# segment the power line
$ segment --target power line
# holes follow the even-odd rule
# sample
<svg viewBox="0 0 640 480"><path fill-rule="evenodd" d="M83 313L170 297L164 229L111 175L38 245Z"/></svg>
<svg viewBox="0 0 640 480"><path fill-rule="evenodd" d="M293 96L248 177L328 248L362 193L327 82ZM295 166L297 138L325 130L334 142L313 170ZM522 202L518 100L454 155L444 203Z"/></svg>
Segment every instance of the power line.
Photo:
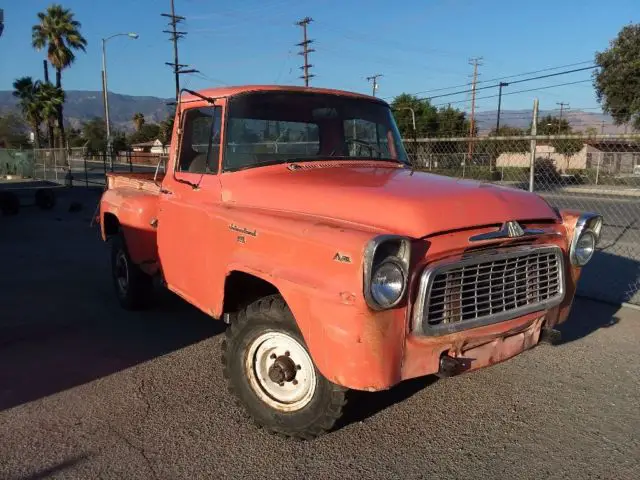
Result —
<svg viewBox="0 0 640 480"><path fill-rule="evenodd" d="M571 85L588 82L591 82L591 79L577 81L551 85L529 89L522 90L513 92L504 93L503 96L512 95L529 92L542 90L551 88L555 88L563 86ZM460 101L448 102L431 106L435 107L445 106L458 103L463 103L468 100L462 100ZM491 98L495 98L499 95L494 95L481 97L477 97L476 100L486 99Z"/></svg>
<svg viewBox="0 0 640 480"><path fill-rule="evenodd" d="M304 79L305 85L307 88L309 85L309 79L315 76L315 75L309 73L309 69L313 66L308 62L308 54L316 50L309 48L309 44L313 43L313 40L308 39L307 32L307 25L313 21L313 19L309 17L306 17L295 24L302 27L303 33L303 41L296 45L302 47L302 51L298 54L303 56L304 60L304 65L299 69L303 70L303 74L300 78Z"/></svg>
<svg viewBox="0 0 640 480"><path fill-rule="evenodd" d="M176 15L175 10L174 0L171 0L171 14L162 13L161 16L169 18L169 25L172 30L164 30L163 33L168 33L173 44L174 60L173 62L165 62L165 64L171 67L174 73L175 79L175 94L176 102L178 101L180 93L180 74L195 73L199 71L187 68L189 65L179 63L178 44L178 40L184 37L187 33L187 32L177 30L177 25L185 20L185 17Z"/></svg>
<svg viewBox="0 0 640 480"><path fill-rule="evenodd" d="M378 87L377 79L382 76L384 76L381 74L374 74L374 75L366 77L367 82L372 82L372 96L376 97L376 91Z"/></svg>
<svg viewBox="0 0 640 480"><path fill-rule="evenodd" d="M553 67L527 72L484 80L478 81L478 84L510 79L527 75L531 75L575 66L587 64L593 64L593 61L584 61ZM470 83L461 84L447 87L443 87L421 91L413 92L412 95L449 90L456 88L468 87ZM383 97L386 99L393 98L392 95L388 97ZM597 68L594 66L590 68ZM516 83L515 81L510 83Z"/></svg>
<svg viewBox="0 0 640 480"><path fill-rule="evenodd" d="M510 82L510 85L521 83L568 74L598 68L598 66L589 66L591 67L586 67L569 70L523 79ZM466 89L466 90L420 98L417 100L430 100L432 99L458 95L467 93L471 93L474 89ZM474 90L485 90L499 87L498 83L493 85L478 87ZM482 97L485 98L494 98L498 96L496 95L489 97Z"/></svg>

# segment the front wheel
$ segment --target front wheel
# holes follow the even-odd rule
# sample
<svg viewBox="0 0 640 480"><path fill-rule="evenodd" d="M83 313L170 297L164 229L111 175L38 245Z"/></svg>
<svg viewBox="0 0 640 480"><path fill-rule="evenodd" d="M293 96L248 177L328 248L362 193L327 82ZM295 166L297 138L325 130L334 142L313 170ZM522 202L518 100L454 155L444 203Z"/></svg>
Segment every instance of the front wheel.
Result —
<svg viewBox="0 0 640 480"><path fill-rule="evenodd" d="M137 265L132 262L126 247L126 243L122 234L118 234L112 239L111 252L112 276L117 296L122 307L129 310L137 310L145 307L149 304L153 288L152 277L144 273Z"/></svg>
<svg viewBox="0 0 640 480"><path fill-rule="evenodd" d="M231 390L258 424L272 432L295 438L311 439L331 429L341 416L345 402L346 389L330 382L316 368L294 319L282 298L276 295L261 299L239 312L228 329L223 346L224 373Z"/></svg>

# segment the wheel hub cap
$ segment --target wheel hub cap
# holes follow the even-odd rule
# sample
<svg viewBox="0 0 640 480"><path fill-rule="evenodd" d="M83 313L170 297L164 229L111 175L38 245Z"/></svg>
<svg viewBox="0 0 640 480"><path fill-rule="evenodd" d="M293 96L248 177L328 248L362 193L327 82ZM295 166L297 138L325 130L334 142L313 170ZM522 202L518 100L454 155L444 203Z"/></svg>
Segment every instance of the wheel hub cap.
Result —
<svg viewBox="0 0 640 480"><path fill-rule="evenodd" d="M287 333L279 331L270 331L260 335L250 343L245 362L245 369L250 385L258 397L269 406L282 411L295 411L304 407L310 402L314 395L317 381L316 371L312 361L305 347L296 339Z"/></svg>
<svg viewBox="0 0 640 480"><path fill-rule="evenodd" d="M294 380L297 372L295 364L291 358L285 355L283 355L276 358L276 359L269 369L268 374L270 379L274 382L279 384L286 381L287 382Z"/></svg>

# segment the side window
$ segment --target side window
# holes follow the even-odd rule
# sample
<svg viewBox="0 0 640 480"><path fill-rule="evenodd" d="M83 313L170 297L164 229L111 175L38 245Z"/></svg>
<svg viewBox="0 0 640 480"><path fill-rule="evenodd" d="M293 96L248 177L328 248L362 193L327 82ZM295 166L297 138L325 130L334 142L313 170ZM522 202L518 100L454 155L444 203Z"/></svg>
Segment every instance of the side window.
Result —
<svg viewBox="0 0 640 480"><path fill-rule="evenodd" d="M349 155L355 157L363 155L375 156L383 158L387 158L391 157L389 149L387 134L387 129L385 125L379 124L363 119L352 119L345 120L343 125L345 137L349 150Z"/></svg>
<svg viewBox="0 0 640 480"><path fill-rule="evenodd" d="M220 146L221 112L220 106L189 109L184 115L182 126L183 130L182 141L180 149L177 170L181 172L215 174L218 169Z"/></svg>

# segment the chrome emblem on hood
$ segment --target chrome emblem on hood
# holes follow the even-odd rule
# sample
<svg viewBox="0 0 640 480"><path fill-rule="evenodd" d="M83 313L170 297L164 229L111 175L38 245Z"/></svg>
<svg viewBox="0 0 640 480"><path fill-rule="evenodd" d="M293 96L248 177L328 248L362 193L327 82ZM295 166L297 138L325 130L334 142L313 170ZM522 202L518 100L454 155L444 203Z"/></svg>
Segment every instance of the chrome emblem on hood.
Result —
<svg viewBox="0 0 640 480"><path fill-rule="evenodd" d="M499 230L476 235L469 238L470 242L500 239L517 238L522 236L541 235L545 233L545 230L535 229L523 229L521 225L516 221L506 221Z"/></svg>

